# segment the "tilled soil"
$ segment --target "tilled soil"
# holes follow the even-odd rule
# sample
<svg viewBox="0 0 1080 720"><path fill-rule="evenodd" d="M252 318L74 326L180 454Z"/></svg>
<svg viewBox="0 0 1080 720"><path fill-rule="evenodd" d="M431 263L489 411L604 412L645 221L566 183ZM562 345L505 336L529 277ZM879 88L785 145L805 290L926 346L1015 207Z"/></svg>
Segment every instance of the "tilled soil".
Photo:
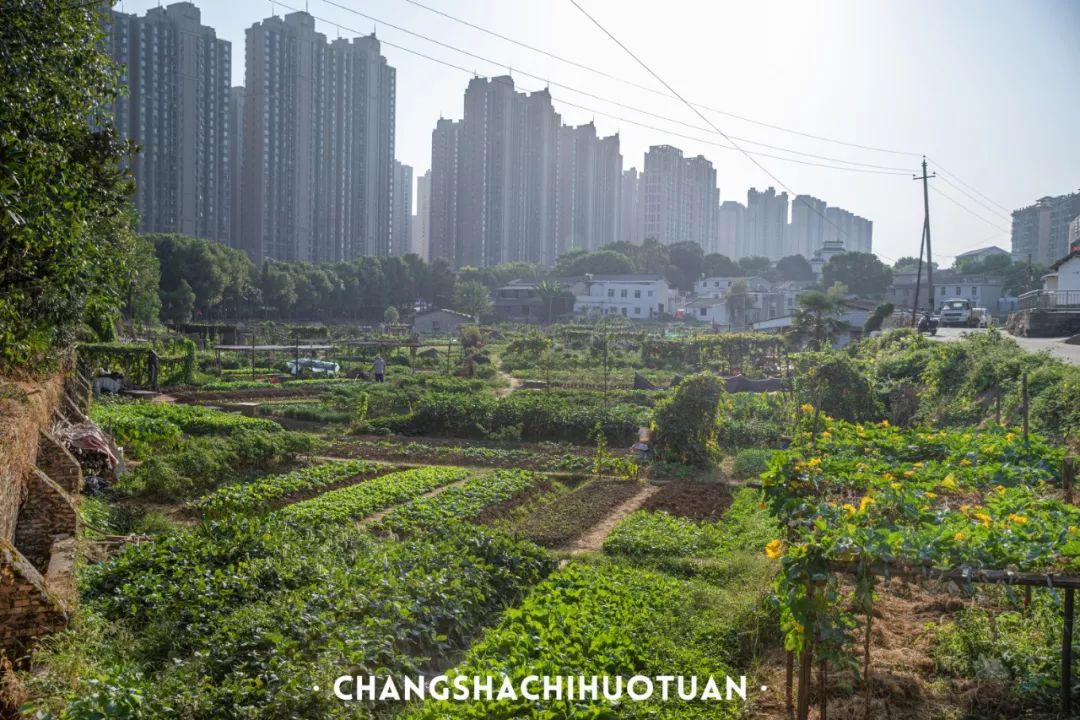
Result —
<svg viewBox="0 0 1080 720"><path fill-rule="evenodd" d="M719 520L723 513L732 501L731 491L726 485L717 483L701 483L683 480L676 480L661 486L657 492L648 497L641 506L642 510L665 511L675 516L701 521L705 520L712 521Z"/></svg>

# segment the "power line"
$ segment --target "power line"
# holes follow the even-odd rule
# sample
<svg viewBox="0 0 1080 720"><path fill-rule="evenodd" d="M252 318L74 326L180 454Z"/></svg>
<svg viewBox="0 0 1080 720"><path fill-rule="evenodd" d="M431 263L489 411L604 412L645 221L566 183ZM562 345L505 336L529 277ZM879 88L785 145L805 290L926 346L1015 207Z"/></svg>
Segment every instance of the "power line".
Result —
<svg viewBox="0 0 1080 720"><path fill-rule="evenodd" d="M615 80L636 88L665 97L679 99L678 97L654 88L634 82L580 62L559 55L489 29L414 0L404 1L453 21L513 44L609 79ZM695 107L763 127L824 142L865 150L898 155L919 157L920 153L884 148L831 138L757 120L699 103L694 103Z"/></svg>
<svg viewBox="0 0 1080 720"><path fill-rule="evenodd" d="M946 169L938 162L932 158L931 159L939 172L949 176L954 180L967 188L992 204L1001 210L1007 213L1011 213L1010 209L998 203L964 181L957 176Z"/></svg>
<svg viewBox="0 0 1080 720"><path fill-rule="evenodd" d="M979 200L977 197L966 191L957 183L942 175L940 179L947 183L956 190L998 217L1011 222L1011 218L1003 214L986 203Z"/></svg>
<svg viewBox="0 0 1080 720"><path fill-rule="evenodd" d="M987 219L973 210L972 210L954 198L935 187L931 187L931 189L958 207L987 224L998 229L1007 234L1012 232L1010 229L1006 229Z"/></svg>
<svg viewBox="0 0 1080 720"><path fill-rule="evenodd" d="M754 151L747 151L737 147L659 127L553 96L551 101L614 120L668 135L685 139L726 150L733 150L776 160L827 169L878 175L906 175L906 172L856 167L846 167L814 162ZM388 47L394 48L429 61L457 70L474 77L486 77L493 82L498 82L513 88L512 82L503 81L498 77L482 76L474 70L380 38L379 42ZM313 18L326 24L357 35L364 35L362 31L323 17L312 15ZM275 0L275 4L283 9L296 12L300 10L282 2ZM496 64L494 61L484 60Z"/></svg>
<svg viewBox="0 0 1080 720"><path fill-rule="evenodd" d="M725 133L707 118L693 105L684 98L670 85L591 15L575 0L569 0L575 7L605 34L674 95L707 123L718 133L739 150L764 173L797 199L800 197L749 153L738 145ZM835 223L811 203L804 201L805 205L836 229L838 233L846 238L846 233Z"/></svg>
<svg viewBox="0 0 1080 720"><path fill-rule="evenodd" d="M581 95L654 118L703 132L715 132L709 128L689 123L615 100L559 82L553 81L546 77L517 68L510 68L507 64L456 46L428 35L411 30L332 0L322 0L327 4L379 24L481 61L500 67L507 67L511 74L515 73ZM806 152L730 135L729 140L734 139L748 144L815 159L904 174L908 172L906 168L854 161Z"/></svg>

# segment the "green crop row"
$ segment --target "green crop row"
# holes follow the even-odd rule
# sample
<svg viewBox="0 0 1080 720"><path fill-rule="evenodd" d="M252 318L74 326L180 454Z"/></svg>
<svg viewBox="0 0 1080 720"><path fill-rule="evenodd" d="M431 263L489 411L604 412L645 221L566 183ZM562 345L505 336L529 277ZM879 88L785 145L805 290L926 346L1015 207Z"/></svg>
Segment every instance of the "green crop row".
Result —
<svg viewBox="0 0 1080 720"><path fill-rule="evenodd" d="M240 429L252 429L270 432L280 432L282 427L269 420L252 418L199 406L161 403L127 402L95 403L89 414L96 423L112 434L117 443L128 448L137 456L145 457L157 452L179 447L184 436L227 435Z"/></svg>
<svg viewBox="0 0 1080 720"><path fill-rule="evenodd" d="M430 497L416 499L393 510L376 525L377 530L391 531L400 535L410 535L425 529L436 529L451 519L469 520L486 508L510 499L534 485L542 476L523 471L511 471L503 470L481 477L475 478Z"/></svg>
<svg viewBox="0 0 1080 720"><path fill-rule="evenodd" d="M500 676L505 673L517 689L527 676L609 676L612 689L616 677L673 675L698 678L697 692L701 694L709 677L715 678L722 694L732 664L740 659L738 636L752 631L753 617L761 597L741 587L734 593L698 580L680 580L666 574L619 565L572 563L536 587L521 606L507 611L500 623L469 649L464 661L451 676L494 676L498 690ZM652 700L630 703L624 691L621 704L613 706L604 700L530 699L453 702L430 701L402 715L409 720L447 720L457 718L497 720L526 717L555 718L733 718L739 716L740 702L678 700L673 684L670 701L661 701L658 687Z"/></svg>
<svg viewBox="0 0 1080 720"><path fill-rule="evenodd" d="M442 486L464 479L468 474L465 469L453 467L426 467L394 473L363 483L335 490L279 510L274 514L287 521L310 525L358 520L375 512L405 501Z"/></svg>
<svg viewBox="0 0 1080 720"><path fill-rule="evenodd" d="M544 505L518 523L515 529L531 540L546 547L561 547L578 537L601 520L616 507L640 491L641 486L634 482L618 480L596 480L560 497L557 502Z"/></svg>
<svg viewBox="0 0 1080 720"><path fill-rule="evenodd" d="M206 516L220 516L230 513L253 513L270 509L275 503L296 493L319 489L350 478L374 474L389 467L361 460L346 460L305 467L289 473L263 477L249 483L226 486L193 502L192 507Z"/></svg>
<svg viewBox="0 0 1080 720"><path fill-rule="evenodd" d="M55 682L53 692L69 696L65 718L126 717L147 719L193 717L261 719L323 717L386 717L398 708L390 702L343 705L333 696L333 678L354 669L396 675L415 674L435 660L458 654L477 633L554 569L554 560L538 548L500 533L452 520L443 523L437 535L425 535L403 542L374 537L348 524L299 528L271 520L207 526L184 541L174 540L169 553L133 547L98 571L84 600L81 644L89 684L73 689L60 679L38 678L37 683ZM134 700L138 713L122 715L116 709ZM209 542L228 553L217 558L203 549Z"/></svg>

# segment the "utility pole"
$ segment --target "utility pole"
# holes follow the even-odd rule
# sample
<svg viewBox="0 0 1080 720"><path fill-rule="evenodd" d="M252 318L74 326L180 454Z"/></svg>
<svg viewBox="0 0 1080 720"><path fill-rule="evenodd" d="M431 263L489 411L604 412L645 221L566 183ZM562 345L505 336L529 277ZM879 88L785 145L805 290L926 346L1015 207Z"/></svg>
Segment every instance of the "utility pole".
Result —
<svg viewBox="0 0 1080 720"><path fill-rule="evenodd" d="M925 248L926 234L926 226L924 221L924 227L921 235L920 248L920 253L917 268L917 274L914 299L912 309L912 319L911 321L912 327L916 327L916 316L918 308L921 291L921 279L923 264L923 257Z"/></svg>
<svg viewBox="0 0 1080 720"><path fill-rule="evenodd" d="M931 238L928 197L928 179L936 177L936 173L932 174L928 174L927 169L927 162L924 155L922 162L922 176L912 176L916 180L921 180L923 184L924 206L924 230L926 250L928 285L928 297L931 315L934 311L935 307L935 303L933 279L933 266L931 246Z"/></svg>

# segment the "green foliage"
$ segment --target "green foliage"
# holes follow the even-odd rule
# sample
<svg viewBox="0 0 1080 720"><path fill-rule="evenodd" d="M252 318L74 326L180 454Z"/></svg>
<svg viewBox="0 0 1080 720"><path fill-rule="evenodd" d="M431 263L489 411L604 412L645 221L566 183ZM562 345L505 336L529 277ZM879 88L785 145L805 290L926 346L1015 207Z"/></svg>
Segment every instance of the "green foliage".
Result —
<svg viewBox="0 0 1080 720"><path fill-rule="evenodd" d="M541 480L542 476L527 472L502 470L485 476L473 478L460 485L450 487L434 496L419 498L394 509L375 525L375 531L392 532L399 536L410 536L427 531L436 531L454 519L471 520L486 508L508 500L528 489Z"/></svg>
<svg viewBox="0 0 1080 720"><path fill-rule="evenodd" d="M718 421L722 407L727 401L727 395L720 380L714 376L702 374L688 377L679 385L671 396L657 403L653 414L652 425L654 446L662 457L682 463L697 466L708 466L715 460L718 452Z"/></svg>
<svg viewBox="0 0 1080 720"><path fill-rule="evenodd" d="M471 647L462 664L451 675L508 675L517 688L526 675L623 676L690 675L724 677L733 659L736 633L745 632L756 598L744 594L741 602L717 587L691 580L678 580L664 574L612 564L589 565L574 562L537 586L521 606L507 611L499 625ZM605 718L614 716L611 706L602 699L594 703L551 700L536 702L523 699L458 703L432 701L404 714L408 720L459 718L509 719L520 717L572 717ZM675 700L666 701L624 702L618 706L618 717L698 718L702 712L700 702ZM737 717L737 703L716 703L709 711L712 717Z"/></svg>
<svg viewBox="0 0 1080 720"><path fill-rule="evenodd" d="M361 476L371 476L390 468L361 460L343 460L305 467L286 474L265 476L249 483L229 485L191 503L193 508L208 517L222 517L234 514L250 514L271 509L276 504L297 493L313 491L353 478L359 481Z"/></svg>
<svg viewBox="0 0 1080 720"><path fill-rule="evenodd" d="M881 417L881 410L870 379L870 372L866 366L843 352L825 351L799 354L796 359L795 384L795 396L800 404L808 404L833 417L855 421L873 420Z"/></svg>
<svg viewBox="0 0 1080 720"><path fill-rule="evenodd" d="M892 270L872 253L846 252L830 258L823 268L823 285L829 287L839 282L846 286L851 293L864 297L881 297L885 291L892 283Z"/></svg>
<svg viewBox="0 0 1080 720"><path fill-rule="evenodd" d="M773 451L765 449L750 448L739 451L733 461L733 471L737 477L746 478L754 478L767 470Z"/></svg>
<svg viewBox="0 0 1080 720"><path fill-rule="evenodd" d="M710 367L721 373L730 375L737 368L747 375L759 374L761 367L774 364L783 340L774 335L759 333L717 333L700 335L684 339L678 339L650 336L642 343L641 356L644 366L652 368L670 368L682 372L692 369Z"/></svg>
<svg viewBox="0 0 1080 720"><path fill-rule="evenodd" d="M118 93L117 70L103 50L100 11L96 6L55 0L16 0L5 4L0 31L0 158L0 317L0 366L24 366L43 361L50 349L68 344L73 326L83 317L108 315L122 303L121 291L134 245L128 208L132 190L129 177L120 164L133 152L133 146L120 140L102 110Z"/></svg>
<svg viewBox="0 0 1080 720"><path fill-rule="evenodd" d="M567 494L560 496L556 502L542 506L515 525L514 529L530 540L546 547L557 548L565 546L602 520L619 505L635 495L640 489L639 484L621 480L602 480L591 481Z"/></svg>
<svg viewBox="0 0 1080 720"><path fill-rule="evenodd" d="M359 520L374 512L467 477L467 472L461 468L445 467L428 467L388 474L372 480L325 493L309 500L288 506L278 511L277 515L291 522L298 522L304 525L315 525Z"/></svg>
<svg viewBox="0 0 1080 720"><path fill-rule="evenodd" d="M973 606L963 609L954 621L937 627L934 660L939 671L950 677L976 678L979 682L992 685L1027 708L1041 707L1050 715L1056 710L1059 699L1062 624L1060 603L1048 592L1034 591L1030 608L1022 610L1014 597L1004 610ZM1000 602L999 593L989 593L985 600ZM1072 684L1080 682L1080 674L1074 666ZM990 693L991 697L997 697L999 693Z"/></svg>
<svg viewBox="0 0 1080 720"><path fill-rule="evenodd" d="M207 436L227 436L241 429L257 430L266 433L282 432L281 426L271 420L251 418L201 406L146 402L94 403L90 413L91 418L111 434L118 444L125 446L138 457L148 457L161 451L178 448L184 435Z"/></svg>
<svg viewBox="0 0 1080 720"><path fill-rule="evenodd" d="M399 321L400 315L396 307L392 306L388 306L384 311L383 318L384 323L391 324L395 324Z"/></svg>
<svg viewBox="0 0 1080 720"><path fill-rule="evenodd" d="M812 281L816 280L816 276L810 264L803 255L799 254L781 258L776 264L776 271L784 281Z"/></svg>
<svg viewBox="0 0 1080 720"><path fill-rule="evenodd" d="M452 303L453 309L476 318L489 315L492 311L492 303L489 289L482 284L476 281L459 283L455 286Z"/></svg>
<svg viewBox="0 0 1080 720"><path fill-rule="evenodd" d="M867 334L881 330L884 320L893 314L895 307L892 303L884 303L877 306L864 325L863 332Z"/></svg>

